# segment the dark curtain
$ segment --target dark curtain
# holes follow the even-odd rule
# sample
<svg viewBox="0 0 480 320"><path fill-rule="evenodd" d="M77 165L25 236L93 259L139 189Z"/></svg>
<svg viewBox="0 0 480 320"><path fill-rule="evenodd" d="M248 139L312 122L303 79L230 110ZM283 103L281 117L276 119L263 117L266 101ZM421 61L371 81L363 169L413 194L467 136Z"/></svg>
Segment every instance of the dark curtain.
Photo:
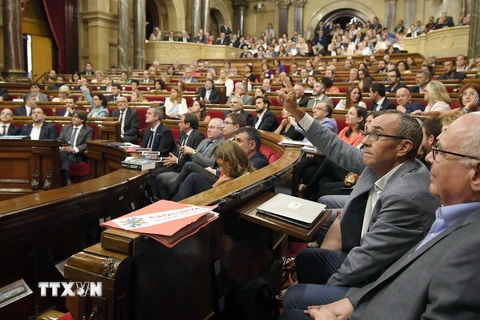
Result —
<svg viewBox="0 0 480 320"><path fill-rule="evenodd" d="M57 73L61 74L65 73L66 60L65 47L65 11L64 7L65 5L65 0L43 0L43 4L45 8L47 18L55 41L58 48L57 59Z"/></svg>

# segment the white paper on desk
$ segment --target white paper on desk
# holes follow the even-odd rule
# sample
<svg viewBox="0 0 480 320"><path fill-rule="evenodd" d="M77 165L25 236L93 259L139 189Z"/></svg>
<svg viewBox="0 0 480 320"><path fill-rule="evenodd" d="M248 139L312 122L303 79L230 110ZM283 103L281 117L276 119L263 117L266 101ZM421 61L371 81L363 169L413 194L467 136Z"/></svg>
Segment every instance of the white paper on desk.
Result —
<svg viewBox="0 0 480 320"><path fill-rule="evenodd" d="M312 144L310 142L306 141L300 141L285 139L284 139L278 143L279 145L286 146L310 146L311 148Z"/></svg>
<svg viewBox="0 0 480 320"><path fill-rule="evenodd" d="M302 148L302 152L303 151L306 153L317 153L318 149L317 151L317 148L308 146L303 146Z"/></svg>

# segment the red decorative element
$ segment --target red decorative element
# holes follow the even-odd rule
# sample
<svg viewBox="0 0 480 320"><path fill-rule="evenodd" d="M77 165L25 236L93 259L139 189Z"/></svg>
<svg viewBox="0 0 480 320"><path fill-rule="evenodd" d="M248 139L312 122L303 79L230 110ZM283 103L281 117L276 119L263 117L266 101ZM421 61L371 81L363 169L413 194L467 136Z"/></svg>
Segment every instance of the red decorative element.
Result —
<svg viewBox="0 0 480 320"><path fill-rule="evenodd" d="M47 18L58 49L57 60L57 73L61 74L65 73L66 60L65 35L65 0L43 0L44 5Z"/></svg>

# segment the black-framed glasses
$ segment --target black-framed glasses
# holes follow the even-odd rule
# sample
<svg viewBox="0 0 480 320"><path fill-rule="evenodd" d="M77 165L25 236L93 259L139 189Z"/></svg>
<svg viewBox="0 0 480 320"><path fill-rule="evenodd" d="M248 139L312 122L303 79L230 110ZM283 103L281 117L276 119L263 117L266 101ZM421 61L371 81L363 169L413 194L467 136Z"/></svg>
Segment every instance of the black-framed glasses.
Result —
<svg viewBox="0 0 480 320"><path fill-rule="evenodd" d="M457 153L446 151L442 150L438 148L432 148L432 154L433 160L435 160L438 153L439 154L448 154L453 155L459 157L472 159L480 161L480 158L474 156Z"/></svg>
<svg viewBox="0 0 480 320"><path fill-rule="evenodd" d="M362 136L364 137L368 137L370 141L374 142L378 140L379 137L385 137L395 139L402 139L411 140L407 138L402 136L391 135L379 133L378 131L363 131Z"/></svg>

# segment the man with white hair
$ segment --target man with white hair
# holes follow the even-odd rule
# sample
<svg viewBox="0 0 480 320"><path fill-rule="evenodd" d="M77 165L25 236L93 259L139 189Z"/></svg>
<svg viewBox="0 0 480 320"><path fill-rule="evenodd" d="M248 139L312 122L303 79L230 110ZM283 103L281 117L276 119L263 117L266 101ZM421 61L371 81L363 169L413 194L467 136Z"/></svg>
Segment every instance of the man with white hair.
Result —
<svg viewBox="0 0 480 320"><path fill-rule="evenodd" d="M303 85L296 83L298 84L295 84L294 88L297 100L297 104L301 107L307 107L308 101L309 100L305 97L304 92L305 91Z"/></svg>
<svg viewBox="0 0 480 320"><path fill-rule="evenodd" d="M235 85L235 90L233 94L229 97L226 104L230 104L233 97L237 97L238 98L242 101L243 105L253 105L253 98L246 94L246 90L245 85L241 82L237 82Z"/></svg>

